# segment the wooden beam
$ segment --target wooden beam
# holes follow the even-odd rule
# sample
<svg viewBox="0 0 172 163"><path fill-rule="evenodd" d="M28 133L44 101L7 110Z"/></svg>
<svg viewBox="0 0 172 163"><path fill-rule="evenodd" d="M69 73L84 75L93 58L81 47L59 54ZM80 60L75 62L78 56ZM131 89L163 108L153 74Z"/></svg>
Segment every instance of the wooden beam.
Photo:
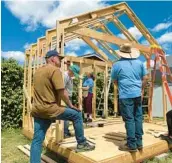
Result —
<svg viewBox="0 0 172 163"><path fill-rule="evenodd" d="M82 102L83 104L82 100L83 102L82 93L82 85L83 79L82 81L83 72L81 71L83 71L82 67L82 63L80 61L79 67L80 65L80 74L79 83L78 96L78 105L80 106L78 106L81 111L82 109Z"/></svg>
<svg viewBox="0 0 172 163"><path fill-rule="evenodd" d="M131 20L132 20L135 25L140 31L143 35L149 42L150 44L154 44L159 45L158 43L153 37L144 25L132 10L126 3L124 4L125 6L126 13Z"/></svg>
<svg viewBox="0 0 172 163"><path fill-rule="evenodd" d="M25 97L23 93L23 105L22 118L22 127L26 126L25 125L25 119L24 116L25 118L26 106L27 102ZM25 86L26 84L26 75L29 75L27 74L26 73L26 68L27 60L28 56L27 58L26 53L25 51L25 56L24 69L24 82L23 80Z"/></svg>
<svg viewBox="0 0 172 163"><path fill-rule="evenodd" d="M143 52L148 53L150 53L150 48L146 46L135 43L132 43L130 41L119 38L118 37L107 34L101 32L95 31L91 29L87 28L81 28L77 30L72 31L74 32L73 33L79 34L79 35L88 37L100 40L107 42L112 43L119 46L125 43L131 43L132 45L133 48L136 48Z"/></svg>
<svg viewBox="0 0 172 163"><path fill-rule="evenodd" d="M69 61L79 63L90 64L94 64L94 62L96 66L100 66L105 67L105 62L103 61L97 61L90 59L83 58L79 57L69 56L65 56L66 59L67 57L67 61ZM112 63L111 62L107 62L108 66L108 67L112 67Z"/></svg>
<svg viewBox="0 0 172 163"><path fill-rule="evenodd" d="M92 48L99 54L101 55L99 56L102 56L107 62L108 60L108 58L105 53L94 44L93 41L90 40L90 38L86 37L83 36L82 39Z"/></svg>
<svg viewBox="0 0 172 163"><path fill-rule="evenodd" d="M114 83L114 112L117 117L118 109L118 97L117 93L118 91L118 87L116 83Z"/></svg>
<svg viewBox="0 0 172 163"><path fill-rule="evenodd" d="M93 98L92 107L93 119L96 119L96 80L97 82L96 78L97 77L95 77L93 91ZM95 76L97 75L97 70L95 64L93 66L93 71Z"/></svg>
<svg viewBox="0 0 172 163"><path fill-rule="evenodd" d="M107 64L106 64L104 76L104 115L106 119L108 116L108 68Z"/></svg>
<svg viewBox="0 0 172 163"><path fill-rule="evenodd" d="M71 17L67 19L60 20L60 24L62 24L65 28L71 25L72 25L72 21L73 19L77 19L78 21L78 23L82 23L88 20L90 21L98 18L106 16L111 14L115 14L113 13L116 12L123 10L125 6L125 4L124 6L125 2L121 2L123 3L120 3L113 5L109 7L107 7L97 10L83 14Z"/></svg>

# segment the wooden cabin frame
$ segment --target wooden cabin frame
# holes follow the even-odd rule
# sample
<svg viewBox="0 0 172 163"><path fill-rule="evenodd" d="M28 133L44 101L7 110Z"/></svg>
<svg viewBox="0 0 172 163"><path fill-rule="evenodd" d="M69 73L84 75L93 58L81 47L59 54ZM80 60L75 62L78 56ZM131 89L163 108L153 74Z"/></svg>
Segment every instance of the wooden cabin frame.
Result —
<svg viewBox="0 0 172 163"><path fill-rule="evenodd" d="M147 68L150 68L151 51L151 47L140 44L132 35L122 23L118 18L122 15L126 15L140 31L150 45L159 45L150 33L139 19L126 3L122 2L102 9L91 12L76 16L62 20L56 22L56 28L47 30L45 35L46 36L38 39L36 44L32 44L30 48L25 53L26 55L24 71L24 88L27 90L30 100L32 96L31 88L32 90L32 77L34 73L37 68L43 65L43 59L42 59L45 55L45 47L47 51L56 47L56 50L63 56L65 55L64 48L65 43L77 38L81 39L86 43L98 54L106 61L104 62L75 57L65 56L62 66L62 70L65 71L65 67L64 62L69 61L79 65L81 70L80 75L83 75L84 71L91 66L95 74L98 72L104 72L104 108L106 118L108 115L108 68L111 68L113 63L108 60L108 56L99 48L96 45L91 39L95 39L99 44L103 48L109 52L109 53L117 58L119 58L115 52L109 44L110 43L119 46L124 43L131 43L133 47L137 48L145 57L147 61ZM31 125L30 115L28 110L29 106L29 102L27 97L24 97L23 117L23 121L25 129L32 130ZM128 39L123 39L115 36L108 28L106 24L111 21L124 35ZM56 142L59 142L63 140L63 128L61 122L57 123L54 125L56 129ZM149 100L148 109L148 115L149 121L152 121L152 96ZM114 85L114 109L117 113L117 87L118 86ZM82 91L83 90L79 89L79 95L78 99L79 103L79 108L82 109ZM94 96L93 103L93 117L96 117L95 113L96 107L96 97ZM153 95L153 86L149 90L149 94ZM32 57L34 61L41 57L40 61L34 62L32 64ZM83 86L82 85L82 79L80 79L79 87ZM164 103L164 113L167 111L166 106ZM96 94L96 87L94 87L94 95ZM101 30L101 32L97 30Z"/></svg>

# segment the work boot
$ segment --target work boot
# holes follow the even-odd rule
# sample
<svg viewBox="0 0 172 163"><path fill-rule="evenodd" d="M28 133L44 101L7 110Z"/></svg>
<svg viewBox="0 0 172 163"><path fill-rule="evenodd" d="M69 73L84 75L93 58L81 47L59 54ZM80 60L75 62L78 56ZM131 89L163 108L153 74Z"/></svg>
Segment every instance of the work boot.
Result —
<svg viewBox="0 0 172 163"><path fill-rule="evenodd" d="M163 135L161 134L160 136L162 140L166 140L170 146L172 143L172 138L171 138L168 136Z"/></svg>
<svg viewBox="0 0 172 163"><path fill-rule="evenodd" d="M136 147L135 149L129 148L130 147L126 144L123 144L119 146L119 150L124 151L133 152L137 152L137 151Z"/></svg>
<svg viewBox="0 0 172 163"><path fill-rule="evenodd" d="M78 144L76 150L74 151L79 152L91 151L95 149L95 145L92 145L87 142L83 144Z"/></svg>

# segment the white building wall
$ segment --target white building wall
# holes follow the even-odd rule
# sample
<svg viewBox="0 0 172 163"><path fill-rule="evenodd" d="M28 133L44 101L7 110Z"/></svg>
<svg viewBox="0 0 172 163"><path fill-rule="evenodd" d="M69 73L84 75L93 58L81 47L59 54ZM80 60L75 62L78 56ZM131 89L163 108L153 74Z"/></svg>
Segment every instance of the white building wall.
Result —
<svg viewBox="0 0 172 163"><path fill-rule="evenodd" d="M163 117L163 110L162 95L162 88L161 86L158 86L154 87L153 102L153 113L152 111L153 117ZM167 110L168 110L172 109L170 103L169 98L168 100L168 95L167 97ZM172 90L172 86L170 86L171 92Z"/></svg>

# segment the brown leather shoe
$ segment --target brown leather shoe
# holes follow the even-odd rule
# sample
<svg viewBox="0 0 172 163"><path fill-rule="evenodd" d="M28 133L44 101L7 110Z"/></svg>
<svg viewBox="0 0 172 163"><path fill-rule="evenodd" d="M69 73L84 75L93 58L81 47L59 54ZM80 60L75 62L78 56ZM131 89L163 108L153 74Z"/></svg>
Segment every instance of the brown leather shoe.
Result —
<svg viewBox="0 0 172 163"><path fill-rule="evenodd" d="M129 148L127 144L123 144L119 146L119 150L124 151L133 152L137 152L137 149L133 149Z"/></svg>

